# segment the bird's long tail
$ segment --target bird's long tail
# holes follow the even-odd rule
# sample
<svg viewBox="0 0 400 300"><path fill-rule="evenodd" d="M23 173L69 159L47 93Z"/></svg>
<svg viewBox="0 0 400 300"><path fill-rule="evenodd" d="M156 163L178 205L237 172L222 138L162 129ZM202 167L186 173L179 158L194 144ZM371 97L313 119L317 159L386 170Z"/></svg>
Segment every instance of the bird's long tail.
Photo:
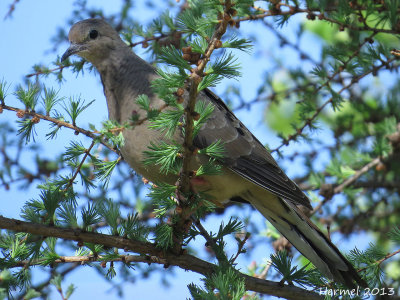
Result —
<svg viewBox="0 0 400 300"><path fill-rule="evenodd" d="M270 196L267 202L264 198L260 200L260 195L255 196L251 194L246 196L246 199L271 222L272 225L285 237L328 278L342 283L350 288L355 288L355 282L362 287L367 287L366 283L360 276L348 260L344 257L333 243L294 205L276 196L272 200Z"/></svg>

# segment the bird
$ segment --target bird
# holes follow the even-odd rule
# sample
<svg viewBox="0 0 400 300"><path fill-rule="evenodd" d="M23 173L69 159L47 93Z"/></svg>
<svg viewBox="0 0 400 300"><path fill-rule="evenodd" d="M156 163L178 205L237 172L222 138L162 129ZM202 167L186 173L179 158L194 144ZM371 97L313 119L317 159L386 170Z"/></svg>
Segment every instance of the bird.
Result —
<svg viewBox="0 0 400 300"><path fill-rule="evenodd" d="M227 106L224 101L208 89L204 89L199 93L197 101L203 101L207 104L211 104L214 108L210 116L193 139L193 145L199 150L219 141L224 145L224 157L218 161L222 171L216 175L205 175L192 182L196 191L207 191L207 195L213 202L222 205L231 200L248 202L266 218L281 234L325 276L350 288L354 288L356 284L362 287L368 286L352 265L331 241L301 210L300 205L312 209L309 198L301 190L283 171L266 148L246 127ZM121 38L118 32L103 19L92 18L79 21L71 27L68 36L70 45L60 59L64 61L72 55L77 55L91 63L100 75L107 104L109 118L122 124L130 120L135 115L145 119L147 112L134 100L140 95L148 95L152 109L161 109L166 103L152 90L151 82L159 77L154 67L137 55ZM152 182L162 182L174 184L178 178L174 174L162 172L158 166L149 166L144 164L144 152L149 150L149 146L160 141L184 143L182 130L177 130L173 137L168 137L159 131L149 128L149 119L123 131L124 143L120 150L124 159L136 172ZM205 154L196 154L192 160L194 167L209 161ZM187 91L184 97L188 98Z"/></svg>

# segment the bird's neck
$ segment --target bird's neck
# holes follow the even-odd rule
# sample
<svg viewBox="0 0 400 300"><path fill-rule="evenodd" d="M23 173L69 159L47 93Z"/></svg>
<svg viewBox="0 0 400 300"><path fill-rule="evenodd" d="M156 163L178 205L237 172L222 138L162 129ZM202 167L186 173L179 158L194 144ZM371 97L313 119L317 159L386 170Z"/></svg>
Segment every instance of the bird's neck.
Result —
<svg viewBox="0 0 400 300"><path fill-rule="evenodd" d="M95 66L100 73L107 102L110 119L123 123L127 121L135 114L139 114L139 117L143 117L147 114L136 103L136 99L140 94L145 94L149 97L153 107L157 107L161 100L156 97L152 91L151 86L151 82L156 76L154 68L149 64L133 53L129 47L124 47L118 51L114 51L107 59Z"/></svg>

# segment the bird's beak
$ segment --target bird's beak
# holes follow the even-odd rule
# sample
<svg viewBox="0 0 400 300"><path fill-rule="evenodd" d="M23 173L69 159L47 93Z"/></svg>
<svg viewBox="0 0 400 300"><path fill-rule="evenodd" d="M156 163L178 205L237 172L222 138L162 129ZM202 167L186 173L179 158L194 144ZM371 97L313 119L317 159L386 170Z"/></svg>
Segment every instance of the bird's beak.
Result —
<svg viewBox="0 0 400 300"><path fill-rule="evenodd" d="M87 49L86 48L84 45L77 44L73 44L73 42L68 49L65 52L62 56L61 58L61 62L65 61L70 56L80 52Z"/></svg>

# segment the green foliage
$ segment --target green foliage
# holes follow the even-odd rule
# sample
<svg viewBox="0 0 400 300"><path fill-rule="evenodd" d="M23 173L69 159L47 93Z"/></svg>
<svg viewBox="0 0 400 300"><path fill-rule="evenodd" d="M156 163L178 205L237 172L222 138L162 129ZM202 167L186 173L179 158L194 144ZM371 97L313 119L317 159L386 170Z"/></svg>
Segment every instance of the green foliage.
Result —
<svg viewBox="0 0 400 300"><path fill-rule="evenodd" d="M58 97L58 93L60 92L52 88L46 89L48 88L44 87L44 94L42 97L43 105L45 109L46 115L49 116L51 111L56 104L64 99L63 97Z"/></svg>
<svg viewBox="0 0 400 300"><path fill-rule="evenodd" d="M6 97L8 93L8 88L9 90L10 84L9 86L4 78L2 78L2 80L0 82L0 103L4 103Z"/></svg>
<svg viewBox="0 0 400 300"><path fill-rule="evenodd" d="M196 176L209 175L216 175L221 174L221 169L222 169L221 165L217 164L214 159L209 159L209 161L205 164L201 165L197 170L196 172Z"/></svg>
<svg viewBox="0 0 400 300"><path fill-rule="evenodd" d="M177 28L183 32L193 34L197 34L203 38L209 37L209 28L215 26L217 22L216 10L221 8L221 4L216 2L208 0L209 1L191 1L190 9L184 10L177 18Z"/></svg>
<svg viewBox="0 0 400 300"><path fill-rule="evenodd" d="M291 284L295 282L301 285L310 285L310 278L309 278L314 271L313 269L307 269L307 265L299 269L297 266L292 266L292 262L293 258L289 256L286 251L280 251L270 256L272 265L275 269L275 270L281 274L283 278L282 278L281 282L287 282Z"/></svg>
<svg viewBox="0 0 400 300"><path fill-rule="evenodd" d="M20 134L25 141L26 144L30 142L32 138L33 143L34 141L35 143L35 137L37 134L35 128L35 122L31 119L27 118L21 121L16 121L19 123L19 127L18 134Z"/></svg>
<svg viewBox="0 0 400 300"><path fill-rule="evenodd" d="M397 243L400 243L400 229L399 227L395 227L389 232L389 236L391 240Z"/></svg>
<svg viewBox="0 0 400 300"><path fill-rule="evenodd" d="M98 208L95 204L91 204L89 203L86 208L83 208L81 213L82 223L82 228L86 230L89 230L90 226L95 225L100 222L101 218L100 212Z"/></svg>
<svg viewBox="0 0 400 300"><path fill-rule="evenodd" d="M169 87L170 88L177 88L183 86L185 81L186 80L188 76L184 73L180 72L181 73L176 73L160 70L162 69L157 69L157 74L162 78L157 78L152 82L152 86L153 88L161 98L165 100L165 96L166 98L170 93L171 95ZM169 103L171 102L167 101L165 102Z"/></svg>
<svg viewBox="0 0 400 300"><path fill-rule="evenodd" d="M193 284L188 285L189 290L193 299L198 300L210 300L227 299L238 300L242 299L246 291L245 286L244 279L239 277L236 270L232 268L220 268L213 274L209 277L204 280L205 285L205 289Z"/></svg>
<svg viewBox="0 0 400 300"><path fill-rule="evenodd" d="M87 149L85 148L81 142L79 142L71 141L70 146L66 148L66 150L64 153L63 157L64 161L68 161L73 160L86 153Z"/></svg>
<svg viewBox="0 0 400 300"><path fill-rule="evenodd" d="M147 118L151 120L157 117L159 113L159 111L150 107L150 101L147 95L142 94L137 97L136 102L141 108L147 112ZM138 120L133 120L136 121Z"/></svg>
<svg viewBox="0 0 400 300"><path fill-rule="evenodd" d="M56 209L60 206L61 202L66 200L64 193L58 190L41 190L40 196L40 200L31 200L24 205L21 216L26 220L32 222L50 224L54 224L55 219L55 215Z"/></svg>
<svg viewBox="0 0 400 300"><path fill-rule="evenodd" d="M224 236L229 235L236 232L241 231L239 230L243 229L243 224L240 220L236 219L230 218L227 224L225 225L224 225L223 221L219 227L218 233L216 234L215 239L219 240L222 242Z"/></svg>
<svg viewBox="0 0 400 300"><path fill-rule="evenodd" d="M159 224L155 229L155 237L156 245L162 249L166 250L171 248L173 244L173 234L174 234L172 225L166 224Z"/></svg>
<svg viewBox="0 0 400 300"><path fill-rule="evenodd" d="M98 205L98 209L96 213L97 213L104 219L108 226L110 226L112 235L119 235L119 220L121 217L120 206L119 204L112 201L112 199L106 199Z"/></svg>
<svg viewBox="0 0 400 300"><path fill-rule="evenodd" d="M218 232L214 233L210 232L209 236L213 241L213 243L207 242L212 249L214 251L220 265L225 268L227 266L234 263L234 259L228 260L228 259L224 251L225 244L224 237L233 233L240 231L243 227L243 223L238 220L231 217L226 225L222 222L219 227ZM188 242L193 238L194 238L198 235L202 235L202 233L194 228L191 228L191 235L187 241Z"/></svg>
<svg viewBox="0 0 400 300"><path fill-rule="evenodd" d="M24 299L28 299L27 300L36 298L42 295L38 292L33 289L29 289L26 293L24 297Z"/></svg>
<svg viewBox="0 0 400 300"><path fill-rule="evenodd" d="M135 240L147 241L147 236L149 232L148 228L141 223L138 215L137 213L135 214L129 214L126 218L122 220L121 225L121 235L127 238Z"/></svg>
<svg viewBox="0 0 400 300"><path fill-rule="evenodd" d="M199 150L200 155L201 154L204 154L212 158L218 159L222 159L224 156L225 149L224 148L223 142L222 142L219 140L215 142L204 148Z"/></svg>
<svg viewBox="0 0 400 300"><path fill-rule="evenodd" d="M66 300L70 298L71 294L72 295L76 288L73 284L70 284L67 289L67 290L64 295L62 287L62 281L63 279L61 275L59 274L58 274L52 278L50 282L52 284L55 286L57 291L61 294L62 298Z"/></svg>
<svg viewBox="0 0 400 300"><path fill-rule="evenodd" d="M78 221L76 213L76 207L73 203L69 203L66 202L62 203L60 208L58 211L58 219L60 223L60 225L63 225L72 228L77 228L78 226Z"/></svg>
<svg viewBox="0 0 400 300"><path fill-rule="evenodd" d="M101 131L100 130L101 136L102 136L112 143L114 147L118 147L119 148L124 146L124 138L122 132L123 128L129 128L131 124L127 124L123 126L117 122L115 121L108 120L104 122L103 123L103 127ZM114 133L117 128L117 134Z"/></svg>
<svg viewBox="0 0 400 300"><path fill-rule="evenodd" d="M199 115L199 116L198 120L195 120L194 123L193 135L196 136L204 124L211 115L214 110L214 106L210 103L205 102L200 100L201 101L197 101L195 106L195 110Z"/></svg>
<svg viewBox="0 0 400 300"><path fill-rule="evenodd" d="M170 47L163 47L160 54L158 57L161 61L171 66L177 67L178 68L182 70L190 70L191 68L190 64L185 60L182 58L182 54L181 51L177 50L176 48Z"/></svg>
<svg viewBox="0 0 400 300"><path fill-rule="evenodd" d="M149 195L154 201L156 205L154 211L157 217L162 217L166 214L172 209L176 207L176 202L174 198L176 193L176 185L171 185L164 183L157 183L156 185L152 185Z"/></svg>
<svg viewBox="0 0 400 300"><path fill-rule="evenodd" d="M204 288L192 283L189 288L193 299L248 299L243 281L233 267L237 264L243 269L239 258L247 250L250 256L260 243L250 242L251 247L242 248L241 240L237 236L238 254L230 254L229 236L245 227L235 218L208 233L192 225L188 232L177 232L182 205L176 198L188 200L184 204L197 219L215 211L215 204L207 201L207 192L181 194L177 186L158 182L150 186L149 199L144 199L143 187L122 162L118 149L124 146L123 132L149 119L151 129L160 131L165 138L152 144L145 154L146 168L157 168L178 180L181 173L185 150L180 141L185 134L185 111L189 92L188 79L197 62L184 60L182 48L187 47L202 60L221 17L229 19L229 26L207 63L198 91L217 85L225 78L239 78L239 61L244 61L237 50L249 53L254 43L256 51L248 62L266 66L256 83L259 87L255 95L249 91L247 81L232 83L223 97L232 108L249 109L261 102L266 103L265 120L281 139L268 141L274 155L284 158L283 167L289 167L301 188L317 189L347 183L341 196L324 201L316 190L311 193L313 200L323 206L314 216L317 221L329 220L335 233L347 236L354 232L366 232L373 243L364 251L355 249L348 256L370 285L399 288L398 273L390 271L398 269L398 245L400 241L398 187L400 168L397 136L400 119L400 84L397 78L399 65L392 48L398 48L399 1L296 1L255 3L250 0L237 0L227 15L220 0L188 1L181 7L175 6L161 14L146 26L134 21L130 12L133 1L125 1L119 13L110 15L97 8L88 8L85 1L77 1L70 23L89 16L106 18L123 31L123 36L129 45L141 44L149 53L157 55L159 77L152 82L153 93L165 102L167 109L155 109L146 94L133 99L147 114L135 114L124 124L106 120L100 130L91 124L89 143L80 130L76 141L67 142L65 151L54 156L45 148L34 144L42 134L44 119L49 115L61 122L50 123L50 129L43 136L65 142L60 134L69 130L60 123L71 122L74 126L84 110L90 111L90 104L73 95L68 100L44 81L52 77L62 84L66 70L86 76L85 70L94 70L83 60L60 62L58 57L52 66L33 65L35 84L17 85L15 94L7 95L10 86L4 78L0 81L0 114L7 109L9 97L16 98L22 105L18 110L18 138L9 120L1 124L0 185L6 190L13 188L23 190L39 185L38 196L24 204L20 215L26 221L90 232L106 232L129 239L146 242L152 240L163 252L175 248L180 239L191 254L202 256L202 248L192 247L191 240L204 237L207 241L207 257L217 257L218 269L204 280ZM139 277L145 277L158 268L136 265L133 272L123 262L120 270L112 260L121 258L117 250L85 242L76 244L60 239L2 231L0 238L0 298L21 298L48 297L47 291L31 279L34 264L57 275L66 264L55 263L64 252L75 251L75 256L89 256L102 262L105 277L110 280L117 275L123 279L111 283L118 288L120 282L131 282ZM295 266L286 253L279 252L271 257L273 267L282 277L281 282L314 288L341 285L330 282L317 271ZM202 149L195 149L194 154L208 156L204 164L191 171L193 178L220 174L225 155L223 142L217 141ZM215 109L212 105L199 99L195 107L194 136L198 134ZM68 299L76 288L71 284L64 292L61 276L56 275L51 281L63 299ZM257 233L259 229L250 216L243 215L246 231ZM45 111L39 126L36 113L38 100ZM61 28L54 41L65 42L66 32ZM266 235L276 239L280 233L269 227ZM310 32L318 43L308 45ZM368 167L378 157L382 163ZM90 153L87 147L93 140L93 147ZM89 262L87 266L96 266L96 262ZM355 180L347 185L349 177ZM169 137L179 139L168 142Z"/></svg>
<svg viewBox="0 0 400 300"><path fill-rule="evenodd" d="M227 41L223 42L222 47L227 48L231 48L240 50L244 51L248 53L252 50L253 46L251 41L247 39L243 38L240 38L235 35L232 35Z"/></svg>
<svg viewBox="0 0 400 300"><path fill-rule="evenodd" d="M38 101L38 98L40 89L38 85L29 83L27 88L26 90L20 85L15 93L16 98L19 100L25 105L26 109L35 110L36 105Z"/></svg>
<svg viewBox="0 0 400 300"><path fill-rule="evenodd" d="M231 78L239 76L240 74L238 71L239 65L236 61L235 57L230 53L228 54L220 57L213 63L209 66L207 67L206 72L208 74L217 74L222 77Z"/></svg>
<svg viewBox="0 0 400 300"><path fill-rule="evenodd" d="M53 128L55 128L54 129L46 134L47 139L53 139L57 137L57 133L60 131L61 127L54 123L53 123L49 126ZM64 117L56 112L54 118L59 121L65 121Z"/></svg>
<svg viewBox="0 0 400 300"><path fill-rule="evenodd" d="M153 143L149 147L149 151L145 151L144 154L146 158L144 161L144 165L155 165L159 167L161 172L165 174L171 173L176 174L179 172L181 165L182 160L181 159L182 145L176 144L169 144L165 142L161 142L157 144Z"/></svg>
<svg viewBox="0 0 400 300"><path fill-rule="evenodd" d="M165 110L159 114L159 115L152 123L149 127L150 128L159 130L163 133L165 133L166 137L171 138L175 133L175 132L179 125L182 125L182 119L184 114L184 110L182 106L178 105L176 110Z"/></svg>
<svg viewBox="0 0 400 300"><path fill-rule="evenodd" d="M116 166L120 160L121 159L117 159L113 161L104 161L98 160L96 159L94 163L95 168L95 176L102 181L104 186L107 187L110 181L111 177L111 175Z"/></svg>
<svg viewBox="0 0 400 300"><path fill-rule="evenodd" d="M79 115L92 104L95 100L90 101L89 103L85 105L85 101L84 100L82 101L80 97L76 98L71 97L73 98L70 98L68 104L64 102L63 107L66 112L71 119L73 125L76 125L76 120Z"/></svg>
<svg viewBox="0 0 400 300"><path fill-rule="evenodd" d="M110 266L107 271L106 276L107 279L113 279L117 274L113 263L110 263Z"/></svg>
<svg viewBox="0 0 400 300"><path fill-rule="evenodd" d="M205 75L202 81L198 87L198 92L210 86L214 86L224 78L232 78L240 76L239 68L239 64L235 63L235 59L231 52L230 54L222 56L208 66L205 71Z"/></svg>
<svg viewBox="0 0 400 300"><path fill-rule="evenodd" d="M364 276L370 286L374 286L378 285L382 278L383 272L379 265L374 259L374 256L378 256L382 258L381 253L376 253L373 245L369 245L372 247L365 251L361 251L357 249L352 250L349 256L350 260L362 266L368 266Z"/></svg>

